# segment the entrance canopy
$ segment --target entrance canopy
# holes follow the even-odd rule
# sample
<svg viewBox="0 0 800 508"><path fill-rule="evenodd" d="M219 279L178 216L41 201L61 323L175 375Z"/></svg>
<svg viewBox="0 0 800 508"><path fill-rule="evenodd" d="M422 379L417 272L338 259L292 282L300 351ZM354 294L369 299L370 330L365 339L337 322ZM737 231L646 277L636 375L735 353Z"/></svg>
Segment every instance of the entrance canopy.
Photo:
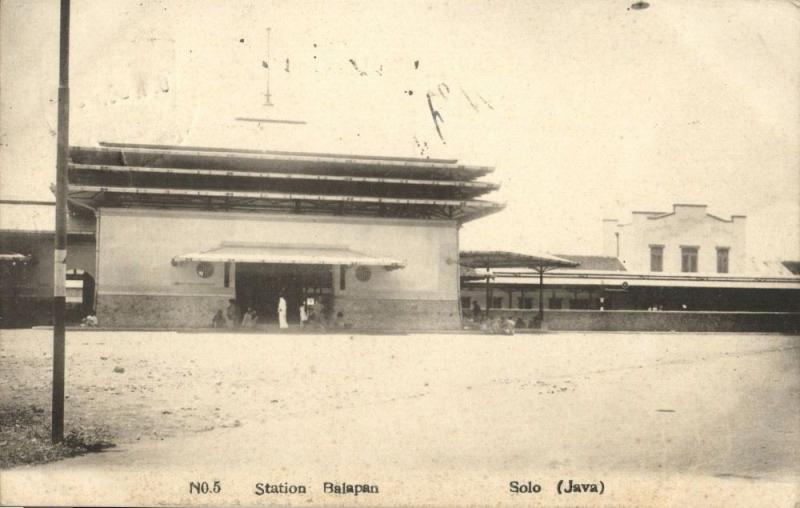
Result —
<svg viewBox="0 0 800 508"><path fill-rule="evenodd" d="M0 263L8 263L12 264L23 263L27 263L32 258L29 256L14 252L8 251L0 251Z"/></svg>
<svg viewBox="0 0 800 508"><path fill-rule="evenodd" d="M404 261L386 257L375 257L355 251L343 246L296 245L276 244L230 243L223 243L218 246L204 251L194 252L176 256L172 260L173 264L188 262L229 262L252 263L285 264L367 266L382 266L388 269L395 269L405 267Z"/></svg>

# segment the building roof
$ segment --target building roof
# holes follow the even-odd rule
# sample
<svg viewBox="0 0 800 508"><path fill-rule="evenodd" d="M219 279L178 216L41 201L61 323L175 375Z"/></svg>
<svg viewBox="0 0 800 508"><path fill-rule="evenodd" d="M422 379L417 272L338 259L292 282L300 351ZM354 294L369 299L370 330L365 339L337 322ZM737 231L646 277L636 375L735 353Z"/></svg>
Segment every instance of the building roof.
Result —
<svg viewBox="0 0 800 508"><path fill-rule="evenodd" d="M704 204L675 203L677 204L673 204L673 212L645 211L631 211L632 215L645 215L647 220L658 220L673 216L677 214L679 209L694 208L702 210L706 210L708 206ZM731 223L739 219L739 220L746 219L746 215L731 215L731 219L725 219L707 212L705 212L705 216L721 222ZM618 224L618 227L630 226L631 222L626 224ZM603 221L620 222L614 219L604 219Z"/></svg>
<svg viewBox="0 0 800 508"><path fill-rule="evenodd" d="M778 260L760 260L749 256L746 260L745 269L741 271L741 274L750 276L761 277L783 277L796 275L786 263Z"/></svg>
<svg viewBox="0 0 800 508"><path fill-rule="evenodd" d="M44 201L0 200L0 233L31 234L53 234L55 230L55 203ZM67 217L68 234L94 235L95 230L95 222L93 217L73 210Z"/></svg>
<svg viewBox="0 0 800 508"><path fill-rule="evenodd" d="M782 263L792 274L796 275L800 275L800 261L783 261Z"/></svg>
<svg viewBox="0 0 800 508"><path fill-rule="evenodd" d="M101 147L70 147L70 197L91 206L150 206L237 210L271 210L331 214L450 219L464 222L501 210L504 205L475 198L499 188L497 184L475 180L493 171L491 167L460 165L455 160L265 151L219 148L109 143L101 143Z"/></svg>
<svg viewBox="0 0 800 508"><path fill-rule="evenodd" d="M526 268L545 269L575 267L578 266L577 262L548 254L544 253L530 254L526 254L504 251L461 251L459 258L459 264L464 267L473 268Z"/></svg>
<svg viewBox="0 0 800 508"><path fill-rule="evenodd" d="M564 254L557 254L558 257L574 261L579 263L577 269L584 271L594 270L605 271L626 271L625 265L616 257L610 256L580 255ZM572 269L575 267L566 267L563 269Z"/></svg>
<svg viewBox="0 0 800 508"><path fill-rule="evenodd" d="M561 270L544 274L544 283L549 286L601 286L607 288L648 287L694 287L717 288L783 289L800 290L800 277L763 277L676 275L642 274L613 272L601 273L585 273L578 271ZM491 284L498 286L513 287L536 287L539 283L539 274L532 271L507 271L503 270L492 273ZM474 277L473 281L466 277L462 283L468 287L482 287L484 278Z"/></svg>

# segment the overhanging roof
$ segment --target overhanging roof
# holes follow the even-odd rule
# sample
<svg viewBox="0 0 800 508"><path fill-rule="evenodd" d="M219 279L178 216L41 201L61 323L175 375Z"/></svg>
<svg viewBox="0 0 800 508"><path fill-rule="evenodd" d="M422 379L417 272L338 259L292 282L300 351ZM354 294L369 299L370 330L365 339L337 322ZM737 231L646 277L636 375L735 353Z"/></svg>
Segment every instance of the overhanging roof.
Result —
<svg viewBox="0 0 800 508"><path fill-rule="evenodd" d="M397 175L406 177L412 176L432 179L470 180L492 173L493 167L458 164L455 160L434 160L419 158L366 156L360 155L307 153L206 147L185 147L168 145L113 143L101 142L101 148L71 147L71 160L78 163L117 163L123 159L125 165L134 165L176 167L196 167L226 170L272 171L351 175L355 173L365 176L384 176Z"/></svg>
<svg viewBox="0 0 800 508"><path fill-rule="evenodd" d="M0 233L7 234L55 234L55 202L2 199L0 203ZM95 235L95 217L74 213L73 209L67 216L67 227L69 235Z"/></svg>
<svg viewBox="0 0 800 508"><path fill-rule="evenodd" d="M0 263L9 263L13 264L18 263L24 263L30 261L31 256L9 251L0 251Z"/></svg>
<svg viewBox="0 0 800 508"><path fill-rule="evenodd" d="M237 210L340 215L362 215L384 217L451 220L463 223L503 209L504 205L475 198L499 188L498 184L473 180L492 171L491 167L458 165L456 161L413 158L279 152L200 147L187 147L101 143L102 147L70 147L69 196L74 202L93 207L144 207L199 208L209 210Z"/></svg>
<svg viewBox="0 0 800 508"><path fill-rule="evenodd" d="M460 253L459 265L471 268L530 268L548 270L546 269L576 267L580 263L548 254L541 253L535 254L526 254L504 251L465 251Z"/></svg>
<svg viewBox="0 0 800 508"><path fill-rule="evenodd" d="M728 275L702 275L637 273L608 271L604 272L587 272L557 271L544 274L544 283L548 286L599 286L611 288L620 287L675 287L765 289L787 289L800 290L800 277L755 277ZM491 274L490 283L495 286L518 287L536 287L539 283L539 274L533 271L498 271ZM463 285L479 288L486 284L476 277L475 280L463 279ZM481 280L485 281L485 274Z"/></svg>
<svg viewBox="0 0 800 508"><path fill-rule="evenodd" d="M627 271L625 266L617 257L611 256L583 255L561 254L554 254L558 257L576 262L579 264L578 269L585 271L589 270L612 271Z"/></svg>
<svg viewBox="0 0 800 508"><path fill-rule="evenodd" d="M202 251L188 253L176 256L172 260L174 264L189 262L229 262L252 263L317 265L372 266L382 266L388 268L403 268L406 262L392 258L372 256L341 246L234 243L225 242L215 247Z"/></svg>

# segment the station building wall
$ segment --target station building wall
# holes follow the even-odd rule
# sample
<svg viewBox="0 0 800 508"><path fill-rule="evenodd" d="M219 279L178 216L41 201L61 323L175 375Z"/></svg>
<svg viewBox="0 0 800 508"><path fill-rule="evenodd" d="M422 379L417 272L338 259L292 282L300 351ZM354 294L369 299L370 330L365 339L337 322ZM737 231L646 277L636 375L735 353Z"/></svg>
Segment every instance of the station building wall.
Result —
<svg viewBox="0 0 800 508"><path fill-rule="evenodd" d="M651 247L660 246L663 250L663 273L682 273L682 247L697 247L697 274L717 274L717 249L728 249L729 255L728 274L745 274L747 270L746 233L746 220L745 216L733 215L729 221L709 214L705 205L691 205L675 204L672 213L646 212L634 212L632 222L620 225L616 220L607 219L603 221L604 255L618 257L628 271L639 273L651 273Z"/></svg>
<svg viewBox="0 0 800 508"><path fill-rule="evenodd" d="M235 297L235 263L231 268L228 288L224 283L224 267L216 266L213 275L206 279L198 278L194 262L172 266L171 259L177 255L214 248L223 242L244 242L270 244L337 245L377 257L389 257L406 261L405 268L389 271L372 266L372 277L366 282L359 281L352 269L346 269L344 290L339 287L340 267L333 267L334 312L343 312L345 323L357 328L443 329L459 327L458 225L453 221L397 219L167 210L102 208L98 214L98 318L102 327L208 327L216 310L226 308L228 299Z"/></svg>

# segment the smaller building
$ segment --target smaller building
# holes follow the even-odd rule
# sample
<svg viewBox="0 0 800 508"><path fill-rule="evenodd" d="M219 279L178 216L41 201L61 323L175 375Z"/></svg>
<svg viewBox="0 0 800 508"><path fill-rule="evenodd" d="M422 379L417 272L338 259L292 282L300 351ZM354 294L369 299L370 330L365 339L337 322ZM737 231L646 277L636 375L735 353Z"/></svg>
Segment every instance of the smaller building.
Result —
<svg viewBox="0 0 800 508"><path fill-rule="evenodd" d="M707 205L697 204L674 204L672 212L633 211L631 222L621 224L617 219L604 219L603 224L603 255L617 257L628 271L639 273L651 272L662 273L743 273L747 271L746 220L745 215L733 215L729 220L707 213Z"/></svg>
<svg viewBox="0 0 800 508"><path fill-rule="evenodd" d="M54 236L55 226L55 203L50 201L0 200L0 252L4 253L0 260L0 327L19 327L50 324L52 315ZM95 220L93 215L74 207L67 217L68 236L67 279L67 317L70 322L77 322L94 309L95 269Z"/></svg>

